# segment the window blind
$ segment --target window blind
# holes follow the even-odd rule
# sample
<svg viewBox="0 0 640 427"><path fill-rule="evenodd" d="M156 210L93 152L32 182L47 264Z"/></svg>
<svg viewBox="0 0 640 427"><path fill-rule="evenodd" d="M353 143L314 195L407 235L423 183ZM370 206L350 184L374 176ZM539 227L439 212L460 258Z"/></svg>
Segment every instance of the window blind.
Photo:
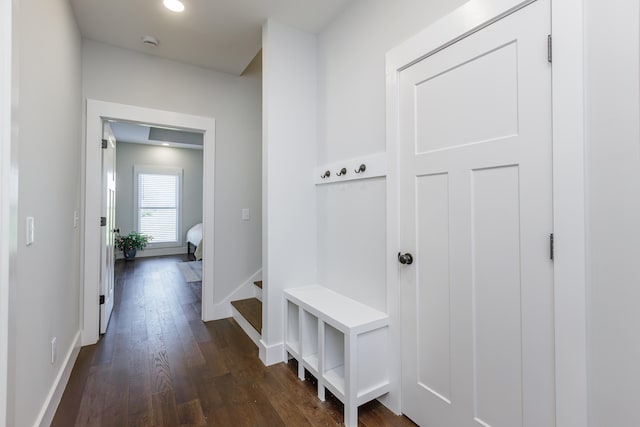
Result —
<svg viewBox="0 0 640 427"><path fill-rule="evenodd" d="M178 223L179 177L173 174L139 173L138 178L138 224L139 232L152 236L152 243L166 243L178 241Z"/></svg>

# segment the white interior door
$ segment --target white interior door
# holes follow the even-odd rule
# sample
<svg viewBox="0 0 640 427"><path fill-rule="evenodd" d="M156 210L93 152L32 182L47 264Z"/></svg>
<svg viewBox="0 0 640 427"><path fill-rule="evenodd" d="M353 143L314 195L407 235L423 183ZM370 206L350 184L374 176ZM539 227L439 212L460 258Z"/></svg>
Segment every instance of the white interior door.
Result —
<svg viewBox="0 0 640 427"><path fill-rule="evenodd" d="M547 37L550 32L550 8L548 0L539 0L399 72L400 234L402 249L413 254L414 263L399 265L402 309L402 380L403 412L422 426L447 427L483 426L500 427L549 427L554 425L553 280L548 238L552 230L551 69L547 55Z"/></svg>
<svg viewBox="0 0 640 427"><path fill-rule="evenodd" d="M103 137L102 164L102 217L105 219L101 234L101 265L100 302L100 333L104 334L107 329L114 303L115 237L115 212L116 178L115 163L116 141L108 122L104 122Z"/></svg>

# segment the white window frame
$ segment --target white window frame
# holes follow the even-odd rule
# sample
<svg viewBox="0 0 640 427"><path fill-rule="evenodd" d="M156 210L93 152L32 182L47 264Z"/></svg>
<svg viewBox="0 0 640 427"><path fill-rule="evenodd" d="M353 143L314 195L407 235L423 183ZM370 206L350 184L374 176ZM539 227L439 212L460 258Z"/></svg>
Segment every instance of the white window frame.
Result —
<svg viewBox="0 0 640 427"><path fill-rule="evenodd" d="M139 182L138 178L140 174L174 175L178 177L178 200L176 232L176 242L168 242L154 243L152 239L148 245L148 249L159 248L179 247L183 246L182 220L183 198L183 169L178 167L147 165L134 165L133 195L134 199L134 229L139 232Z"/></svg>

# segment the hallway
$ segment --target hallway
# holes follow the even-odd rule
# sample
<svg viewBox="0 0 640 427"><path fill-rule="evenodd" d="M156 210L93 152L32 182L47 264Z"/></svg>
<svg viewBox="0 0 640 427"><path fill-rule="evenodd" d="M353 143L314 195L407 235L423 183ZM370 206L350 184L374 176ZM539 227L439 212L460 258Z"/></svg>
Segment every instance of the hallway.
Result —
<svg viewBox="0 0 640 427"><path fill-rule="evenodd" d="M329 399L323 403L317 399L312 381L299 382L293 363L264 367L257 356L257 349L232 318L205 323L200 320L200 286L185 283L175 263L188 260L185 255L120 261L116 263L116 302L108 331L97 344L82 348L53 422L52 426L176 426L180 425L213 426L338 426L342 424L342 406L336 399ZM414 426L406 417L398 417L375 401L359 408L359 425L367 427L388 426Z"/></svg>

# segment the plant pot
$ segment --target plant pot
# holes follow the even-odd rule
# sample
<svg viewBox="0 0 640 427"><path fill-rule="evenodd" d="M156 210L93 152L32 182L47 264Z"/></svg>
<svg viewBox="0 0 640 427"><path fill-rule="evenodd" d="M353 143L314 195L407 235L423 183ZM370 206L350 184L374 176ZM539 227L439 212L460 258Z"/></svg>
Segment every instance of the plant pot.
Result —
<svg viewBox="0 0 640 427"><path fill-rule="evenodd" d="M137 251L135 248L134 249L130 249L126 251L124 251L124 256L125 260L130 260L135 258Z"/></svg>

